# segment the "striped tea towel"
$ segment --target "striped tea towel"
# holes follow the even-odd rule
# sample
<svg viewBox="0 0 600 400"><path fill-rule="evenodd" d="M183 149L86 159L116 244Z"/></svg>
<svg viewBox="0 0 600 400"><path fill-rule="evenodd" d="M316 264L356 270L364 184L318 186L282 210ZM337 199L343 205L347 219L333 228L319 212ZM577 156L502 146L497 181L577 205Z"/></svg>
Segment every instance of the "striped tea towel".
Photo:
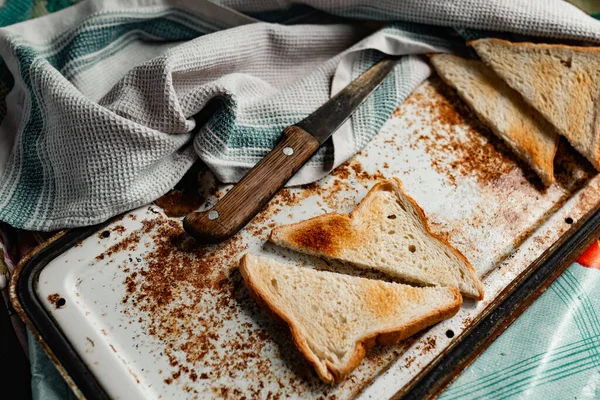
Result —
<svg viewBox="0 0 600 400"><path fill-rule="evenodd" d="M316 180L363 148L400 102L431 73L423 53L463 51L464 37L511 34L600 43L600 23L571 5L559 0L334 0L228 0L215 3L203 0L87 0L60 12L0 29L0 96L0 115L0 220L20 228L46 230L92 224L152 201L170 189L199 156L223 182L235 182L275 145L283 128L302 119L385 54L405 56L385 83L289 183L298 185ZM201 113L211 110L207 120Z"/></svg>

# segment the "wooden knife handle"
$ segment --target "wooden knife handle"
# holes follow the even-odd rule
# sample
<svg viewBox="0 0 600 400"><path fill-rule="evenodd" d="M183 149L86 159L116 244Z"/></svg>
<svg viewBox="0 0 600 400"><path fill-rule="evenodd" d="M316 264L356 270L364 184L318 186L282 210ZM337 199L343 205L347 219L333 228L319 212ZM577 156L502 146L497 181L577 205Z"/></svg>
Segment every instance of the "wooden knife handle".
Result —
<svg viewBox="0 0 600 400"><path fill-rule="evenodd" d="M206 244L218 243L232 236L247 224L271 199L302 166L318 148L321 144L310 134L297 126L290 126L283 131L283 138L279 144L250 170L214 207L204 212L195 212L186 216L183 222L184 229L201 243Z"/></svg>

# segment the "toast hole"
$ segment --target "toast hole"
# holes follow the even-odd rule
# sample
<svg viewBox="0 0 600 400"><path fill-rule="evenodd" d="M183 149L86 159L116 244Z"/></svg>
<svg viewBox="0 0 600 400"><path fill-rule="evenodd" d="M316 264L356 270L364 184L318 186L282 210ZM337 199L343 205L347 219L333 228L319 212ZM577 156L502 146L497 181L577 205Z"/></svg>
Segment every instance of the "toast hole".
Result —
<svg viewBox="0 0 600 400"><path fill-rule="evenodd" d="M396 233L397 232L393 230L389 230L391 231L388 231L388 234L392 235Z"/></svg>
<svg viewBox="0 0 600 400"><path fill-rule="evenodd" d="M568 224L573 224L574 220L570 217L566 217L568 218L565 218L565 222Z"/></svg>
<svg viewBox="0 0 600 400"><path fill-rule="evenodd" d="M278 292L278 283L276 279L272 279L271 281L271 285L275 290L276 291Z"/></svg>
<svg viewBox="0 0 600 400"><path fill-rule="evenodd" d="M412 245L410 245L409 244L408 249L411 253L415 253L416 251L416 246Z"/></svg>
<svg viewBox="0 0 600 400"><path fill-rule="evenodd" d="M392 214L393 215L388 215L387 218L393 220L397 218L396 215Z"/></svg>
<svg viewBox="0 0 600 400"><path fill-rule="evenodd" d="M560 60L560 63L566 67L569 68L571 68L572 64L572 59L570 58L566 60Z"/></svg>
<svg viewBox="0 0 600 400"><path fill-rule="evenodd" d="M101 235L102 238L108 238L110 235L110 231L106 230L102 232Z"/></svg>
<svg viewBox="0 0 600 400"><path fill-rule="evenodd" d="M454 333L453 330L447 330L446 332L446 336L449 338L453 338L454 337Z"/></svg>

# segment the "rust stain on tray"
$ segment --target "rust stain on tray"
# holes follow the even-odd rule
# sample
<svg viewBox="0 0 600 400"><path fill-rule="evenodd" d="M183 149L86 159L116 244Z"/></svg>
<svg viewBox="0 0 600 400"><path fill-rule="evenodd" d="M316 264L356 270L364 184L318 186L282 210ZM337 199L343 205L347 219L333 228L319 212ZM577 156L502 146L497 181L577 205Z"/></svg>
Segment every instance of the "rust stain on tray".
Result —
<svg viewBox="0 0 600 400"><path fill-rule="evenodd" d="M48 294L47 298L49 302L53 305L55 309L59 309L63 307L66 303L64 298L62 298L60 294L56 293L53 294L49 295Z"/></svg>

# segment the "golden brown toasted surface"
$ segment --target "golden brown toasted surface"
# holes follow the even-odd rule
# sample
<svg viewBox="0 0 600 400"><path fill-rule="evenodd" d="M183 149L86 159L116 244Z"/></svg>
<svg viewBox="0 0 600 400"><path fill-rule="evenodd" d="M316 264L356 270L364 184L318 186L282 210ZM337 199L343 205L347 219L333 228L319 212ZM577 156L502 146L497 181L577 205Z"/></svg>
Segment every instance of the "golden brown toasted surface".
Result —
<svg viewBox="0 0 600 400"><path fill-rule="evenodd" d="M463 295L481 300L484 295L483 286L469 262L462 254L445 240L433 234L428 228L425 215L416 202L403 191L401 180L393 179L377 183L354 210L349 215L341 214L327 214L304 221L274 228L269 237L270 241L281 246L309 254L333 259L365 269L373 269L406 282L428 285L438 285L458 288Z"/></svg>
<svg viewBox="0 0 600 400"><path fill-rule="evenodd" d="M250 295L271 315L288 326L294 343L300 352L314 368L323 381L331 384L345 379L350 372L359 365L368 350L378 342L385 344L393 344L457 313L462 303L462 296L454 288L436 287L419 288L396 283L390 283L278 263L267 258L245 254L240 263L240 271Z"/></svg>
<svg viewBox="0 0 600 400"><path fill-rule="evenodd" d="M482 122L509 145L512 151L531 167L538 174L545 185L550 185L554 181L553 166L553 160L557 149L558 135L554 128L532 107L527 104L520 94L503 81L491 68L485 65L482 61L462 58L451 54L438 54L430 57L431 62L440 76L447 84L455 89L461 98L475 113Z"/></svg>
<svg viewBox="0 0 600 400"><path fill-rule="evenodd" d="M514 43L496 39L481 39L469 43L476 50L478 54L507 84L520 93L527 102L544 116L547 121L554 125L560 134L568 139L572 146L588 159L596 168L600 169L600 137L597 106L600 95L600 70L597 66L600 56L600 48L518 42Z"/></svg>
<svg viewBox="0 0 600 400"><path fill-rule="evenodd" d="M394 310L393 309L394 304L397 304L398 295L397 292L384 285L380 285L376 290L369 290L365 299L367 305L372 314L382 319L392 314Z"/></svg>
<svg viewBox="0 0 600 400"><path fill-rule="evenodd" d="M319 220L308 220L303 224L302 229L297 230L290 233L288 240L292 245L300 247L317 252L325 253L334 256L338 254L340 250L356 242L356 233L351 224L351 220L347 215L335 214L330 214Z"/></svg>

